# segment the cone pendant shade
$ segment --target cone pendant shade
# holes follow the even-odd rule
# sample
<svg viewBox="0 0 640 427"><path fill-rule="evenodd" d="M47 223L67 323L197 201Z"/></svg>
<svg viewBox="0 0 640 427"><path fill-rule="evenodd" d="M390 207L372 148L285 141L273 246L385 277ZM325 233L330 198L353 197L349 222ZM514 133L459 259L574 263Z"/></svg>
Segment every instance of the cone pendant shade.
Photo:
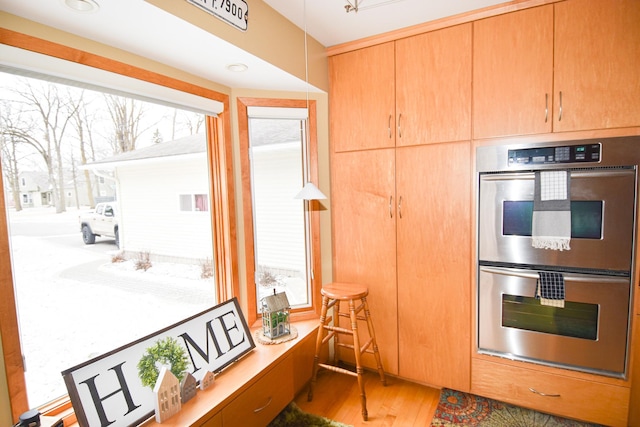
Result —
<svg viewBox="0 0 640 427"><path fill-rule="evenodd" d="M301 191L294 197L295 199L314 200L323 200L328 198L311 182L307 182Z"/></svg>

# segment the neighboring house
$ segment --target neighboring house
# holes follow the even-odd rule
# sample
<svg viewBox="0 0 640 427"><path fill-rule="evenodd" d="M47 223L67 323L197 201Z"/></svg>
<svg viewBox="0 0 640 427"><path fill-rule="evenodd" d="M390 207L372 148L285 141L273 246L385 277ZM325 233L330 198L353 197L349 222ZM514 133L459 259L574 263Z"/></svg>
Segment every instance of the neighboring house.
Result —
<svg viewBox="0 0 640 427"><path fill-rule="evenodd" d="M90 174L91 184L93 196L93 204L89 199L87 182L83 171L79 171L76 175L75 179L71 176L65 175L65 203L67 208L79 206L91 206L101 202L106 202L115 200L116 191L115 184L115 180L112 178Z"/></svg>
<svg viewBox="0 0 640 427"><path fill-rule="evenodd" d="M142 148L110 157L84 166L100 176L110 175L114 176L119 210L120 247L129 256L141 253L149 253L150 259L199 264L213 258L209 190L209 171L207 157L206 135L199 134Z"/></svg>
<svg viewBox="0 0 640 427"><path fill-rule="evenodd" d="M53 203L53 196L47 173L36 171L26 171L19 173L19 187L21 204L23 208L36 207L42 207L51 206Z"/></svg>

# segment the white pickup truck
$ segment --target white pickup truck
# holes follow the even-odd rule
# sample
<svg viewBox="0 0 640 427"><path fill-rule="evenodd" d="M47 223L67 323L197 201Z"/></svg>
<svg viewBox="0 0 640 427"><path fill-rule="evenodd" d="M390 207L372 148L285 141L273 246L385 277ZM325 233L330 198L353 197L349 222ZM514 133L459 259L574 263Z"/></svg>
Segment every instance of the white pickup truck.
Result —
<svg viewBox="0 0 640 427"><path fill-rule="evenodd" d="M110 237L115 239L115 244L119 249L119 229L116 202L107 202L103 203L98 203L93 211L79 217L80 229L82 233L82 237L85 244L94 244L96 236Z"/></svg>

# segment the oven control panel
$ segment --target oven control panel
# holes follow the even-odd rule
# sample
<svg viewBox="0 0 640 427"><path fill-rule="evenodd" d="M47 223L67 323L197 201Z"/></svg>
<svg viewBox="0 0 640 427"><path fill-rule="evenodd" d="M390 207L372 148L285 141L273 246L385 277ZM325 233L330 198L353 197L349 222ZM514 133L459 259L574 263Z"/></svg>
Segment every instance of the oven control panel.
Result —
<svg viewBox="0 0 640 427"><path fill-rule="evenodd" d="M509 166L520 165L527 165L550 164L570 163L599 162L601 157L601 144L596 143L594 144L531 148L513 149L508 150L508 162Z"/></svg>

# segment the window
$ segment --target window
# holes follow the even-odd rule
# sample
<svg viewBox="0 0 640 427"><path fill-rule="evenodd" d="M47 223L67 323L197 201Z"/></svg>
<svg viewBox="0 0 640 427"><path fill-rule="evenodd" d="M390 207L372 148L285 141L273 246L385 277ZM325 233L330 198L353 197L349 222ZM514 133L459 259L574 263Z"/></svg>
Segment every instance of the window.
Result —
<svg viewBox="0 0 640 427"><path fill-rule="evenodd" d="M319 230L319 218L316 213L305 209L304 201L293 198L308 180L317 182L317 153L315 129L315 104L310 102L308 115L305 101L286 100L239 99L241 146L241 160L244 176L250 178L243 180L244 208L246 267L248 282L248 299L251 312L247 314L251 322L259 316L261 298L275 291L286 293L294 313L315 313L319 308L319 289L321 284L319 258L312 255L319 254L318 234Z"/></svg>
<svg viewBox="0 0 640 427"><path fill-rule="evenodd" d="M3 342L3 354L13 418L17 420L18 415L49 400L52 396L31 398L33 386L25 386L25 375L33 375L38 372L38 364L29 363L29 356L26 365L29 369L25 372L20 350L26 346L21 340L20 329L28 328L23 323L18 328L18 313L15 296L20 297L19 283L22 266L12 265L9 255L9 243L10 233L4 220L0 222L0 263L4 266L0 274L0 331ZM210 279L211 286L194 299L204 300L208 306L215 304L215 293L223 300L233 295L237 273L233 270L229 254L234 246L230 230L234 229L234 220L228 197L233 194L220 194L212 191L210 200L208 194L200 193L193 196L194 208L209 211L209 200L214 201L215 211L221 214L214 222L206 215L204 223L213 228L210 235L218 252L210 255L214 277ZM204 164L206 169L205 175L215 182L215 186L207 181L205 188L219 188L221 192L227 192L228 171L223 167L216 166L216 162L230 164L231 150L224 143L224 127L228 125L228 114L224 112L217 117L207 117L204 122L206 133L210 137L205 141ZM83 326L88 315L93 315L91 301L103 302L104 288L94 282L91 286L85 286L86 299L67 307L54 306L55 315L31 322L44 333L61 331L73 337L69 327ZM69 367L95 355L78 345L81 354L72 353L69 345L58 343L44 344L40 341L38 350L46 358L62 362ZM66 48L71 57L94 63L98 62L106 69L141 75L146 79L153 79L156 75L150 71L142 73L134 68L124 67L124 71L121 64L95 60L91 54ZM225 95L163 77L161 82L169 86L185 88L221 102L227 99ZM70 407L68 400L63 399L39 408L43 414L52 414ZM30 39L28 43L30 49L43 52L59 50L53 43ZM52 287L50 281L43 281L47 286L43 291L44 296L68 296L75 295L68 289ZM0 185L0 212L5 213L9 206L5 205L5 200L9 200L9 195L5 193L10 187ZM152 211L151 208L157 208L156 200L141 200L145 212L162 214L161 210ZM70 240L74 246L80 234L76 215ZM100 335L102 352L123 343L110 342ZM43 315L46 307L42 306L35 310L20 310L20 315L38 314ZM56 202L52 194L43 192L39 197L44 201ZM97 242L91 249L99 250L101 245L114 245L106 239L107 243ZM69 325L55 325L52 319L69 321ZM22 194L19 200L26 202L32 201L28 194ZM125 244L131 236L130 232L119 237ZM148 300L150 308L155 306L155 297ZM113 181L100 179L107 186L114 185ZM173 212L175 212L175 192L172 193ZM56 234L56 224L51 230L57 239L62 238ZM103 321L104 326L111 327L113 322ZM59 369L52 374L61 378ZM95 189L102 195L105 189ZM207 236L200 228L200 235ZM211 167L207 166L207 162L211 162ZM206 294L214 297L202 297ZM57 352L56 348L65 348ZM156 326L149 326L155 331ZM180 318L187 317L180 314ZM83 322L76 321L83 318Z"/></svg>
<svg viewBox="0 0 640 427"><path fill-rule="evenodd" d="M179 196L180 202L180 211L186 212L190 212L194 211L199 212L209 212L209 198L207 194L197 194L183 195L185 194Z"/></svg>

